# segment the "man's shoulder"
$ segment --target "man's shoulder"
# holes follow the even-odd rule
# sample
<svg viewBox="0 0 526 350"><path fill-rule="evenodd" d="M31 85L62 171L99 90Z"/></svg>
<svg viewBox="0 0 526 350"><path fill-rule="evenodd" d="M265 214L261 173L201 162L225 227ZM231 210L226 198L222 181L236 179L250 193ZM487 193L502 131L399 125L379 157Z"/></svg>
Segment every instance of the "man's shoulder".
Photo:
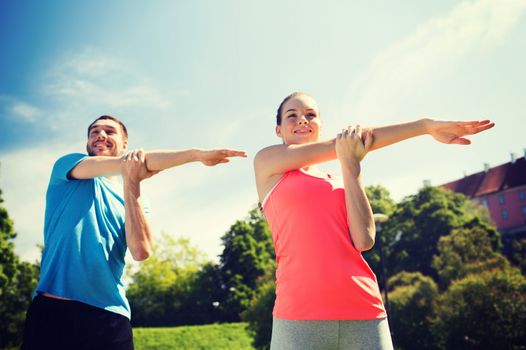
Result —
<svg viewBox="0 0 526 350"><path fill-rule="evenodd" d="M86 157L88 157L88 155L83 153L67 153L69 154L65 154L57 158L57 159L55 162L55 164L59 162L76 161L77 161Z"/></svg>
<svg viewBox="0 0 526 350"><path fill-rule="evenodd" d="M77 153L71 153L62 156L57 159L54 164L52 170L51 175L51 179L50 184L56 184L57 182L61 182L70 180L68 175L73 168L85 158L89 156L87 154Z"/></svg>

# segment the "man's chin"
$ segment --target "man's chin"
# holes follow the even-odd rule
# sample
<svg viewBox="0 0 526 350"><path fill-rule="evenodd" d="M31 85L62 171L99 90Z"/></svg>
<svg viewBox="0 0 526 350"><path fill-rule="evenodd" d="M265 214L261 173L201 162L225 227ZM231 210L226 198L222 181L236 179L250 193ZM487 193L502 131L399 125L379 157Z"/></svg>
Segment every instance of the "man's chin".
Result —
<svg viewBox="0 0 526 350"><path fill-rule="evenodd" d="M115 156L111 150L97 150L87 149L88 155L91 156Z"/></svg>

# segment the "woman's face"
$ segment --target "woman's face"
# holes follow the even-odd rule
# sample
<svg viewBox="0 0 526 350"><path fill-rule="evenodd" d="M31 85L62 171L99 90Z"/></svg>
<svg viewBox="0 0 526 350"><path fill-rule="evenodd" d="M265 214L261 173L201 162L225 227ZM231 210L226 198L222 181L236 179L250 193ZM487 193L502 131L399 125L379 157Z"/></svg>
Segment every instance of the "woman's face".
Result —
<svg viewBox="0 0 526 350"><path fill-rule="evenodd" d="M276 134L282 139L285 144L300 144L314 142L318 141L321 127L321 121L319 117L319 111L315 100L311 97L307 95L298 95L290 99L283 105L281 117L282 117L281 125L276 125Z"/></svg>

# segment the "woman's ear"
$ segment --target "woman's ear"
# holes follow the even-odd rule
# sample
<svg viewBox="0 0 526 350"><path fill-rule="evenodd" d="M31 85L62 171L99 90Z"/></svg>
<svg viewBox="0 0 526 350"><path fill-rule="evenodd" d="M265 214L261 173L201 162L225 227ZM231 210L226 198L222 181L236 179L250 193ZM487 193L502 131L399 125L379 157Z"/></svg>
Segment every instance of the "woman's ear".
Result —
<svg viewBox="0 0 526 350"><path fill-rule="evenodd" d="M277 136L281 138L281 127L280 125L276 125L275 130Z"/></svg>

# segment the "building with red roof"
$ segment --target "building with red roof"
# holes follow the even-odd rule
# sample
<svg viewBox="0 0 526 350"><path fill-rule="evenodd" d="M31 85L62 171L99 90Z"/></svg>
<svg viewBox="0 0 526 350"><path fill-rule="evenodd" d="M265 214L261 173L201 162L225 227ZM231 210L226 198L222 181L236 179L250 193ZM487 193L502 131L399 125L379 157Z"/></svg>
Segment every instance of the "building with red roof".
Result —
<svg viewBox="0 0 526 350"><path fill-rule="evenodd" d="M512 153L511 161L494 167L489 167L486 163L484 171L469 175L457 180L442 185L440 186L458 193L462 193L469 198L481 204L489 210L491 216L499 231L504 236L513 237L526 236L526 159L523 157L516 159Z"/></svg>

